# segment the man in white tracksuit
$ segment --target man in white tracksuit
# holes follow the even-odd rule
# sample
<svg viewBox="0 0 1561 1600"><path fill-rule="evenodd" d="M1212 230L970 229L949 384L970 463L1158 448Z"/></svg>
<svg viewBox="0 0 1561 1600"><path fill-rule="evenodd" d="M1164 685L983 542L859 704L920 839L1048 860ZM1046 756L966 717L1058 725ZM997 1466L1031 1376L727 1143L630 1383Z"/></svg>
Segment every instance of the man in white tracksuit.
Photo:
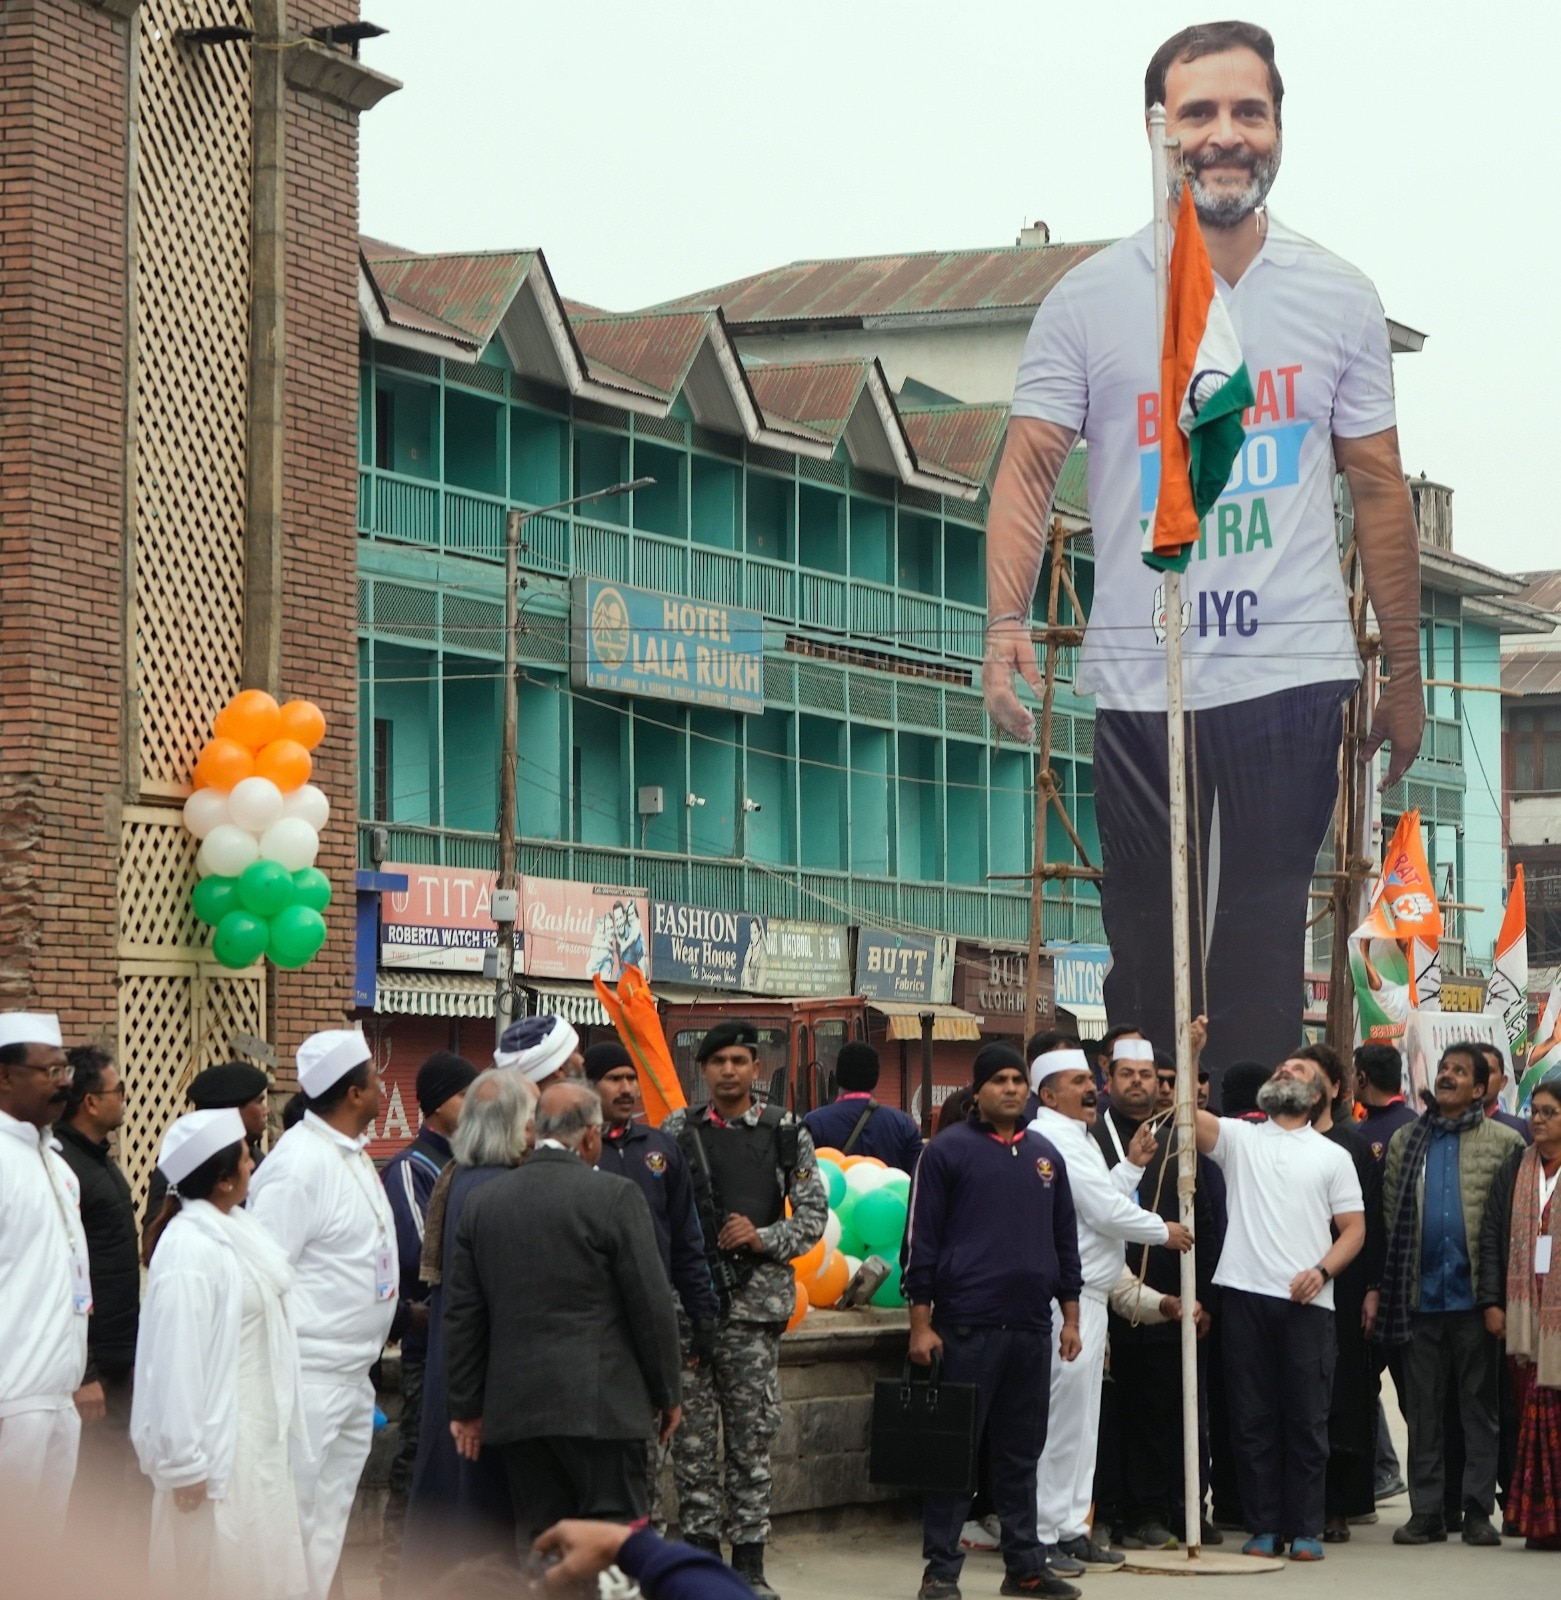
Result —
<svg viewBox="0 0 1561 1600"><path fill-rule="evenodd" d="M1097 1100L1093 1074L1083 1051L1061 1047L1037 1056L1031 1064L1031 1082L1042 1104L1030 1127L1052 1142L1063 1157L1075 1203L1084 1285L1080 1301L1081 1352L1074 1362L1052 1363L1049 1434L1037 1478L1038 1532L1052 1569L1068 1576L1118 1566L1125 1557L1096 1545L1087 1532L1095 1469L1107 1326L1107 1299L1124 1271L1124 1242L1128 1240L1185 1251L1192 1243L1188 1230L1138 1206L1131 1197L1156 1146L1143 1128L1124 1161L1110 1171L1088 1128L1095 1121Z"/></svg>
<svg viewBox="0 0 1561 1600"><path fill-rule="evenodd" d="M57 1019L51 1014L0 1013L0 1529L20 1535L16 1548L46 1547L61 1534L75 1473L83 1409L95 1398L83 1388L91 1297L86 1241L80 1220L78 1180L54 1147L51 1125L63 1113L70 1075ZM102 1392L94 1385L97 1415L102 1411Z"/></svg>
<svg viewBox="0 0 1561 1600"><path fill-rule="evenodd" d="M298 1078L308 1106L301 1122L284 1134L252 1181L247 1210L279 1241L297 1275L289 1298L299 1345L307 1450L294 1441L293 1469L312 1600L325 1600L337 1567L356 1490L372 1441L374 1391L368 1375L388 1335L396 1304L399 1274L394 1221L382 1185L364 1147L380 1104L379 1082L365 1038L357 1031L334 1030L311 1035L297 1053Z"/></svg>

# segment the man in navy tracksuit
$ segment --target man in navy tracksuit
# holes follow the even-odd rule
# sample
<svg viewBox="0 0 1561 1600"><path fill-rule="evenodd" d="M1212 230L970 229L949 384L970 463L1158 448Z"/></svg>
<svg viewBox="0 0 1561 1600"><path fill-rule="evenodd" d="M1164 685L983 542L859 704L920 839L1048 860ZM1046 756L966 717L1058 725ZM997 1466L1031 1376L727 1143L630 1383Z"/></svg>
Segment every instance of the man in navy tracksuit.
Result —
<svg viewBox="0 0 1561 1600"><path fill-rule="evenodd" d="M881 1073L878 1052L868 1043L853 1041L841 1047L834 1069L839 1092L832 1103L809 1112L803 1119L817 1149L835 1149L846 1155L874 1157L913 1176L923 1145L915 1120L899 1109L879 1105L871 1098Z"/></svg>
<svg viewBox="0 0 1561 1600"><path fill-rule="evenodd" d="M978 1431L984 1430L991 1458L993 1502L999 1519L1006 1575L1000 1593L1075 1600L1080 1590L1048 1571L1037 1533L1036 1473L1046 1437L1052 1352L1051 1302L1058 1301L1064 1322L1057 1341L1061 1360L1074 1360L1080 1351L1079 1302L1082 1280L1075 1212L1063 1159L1052 1144L1020 1122L1029 1090L1024 1058L1009 1045L993 1044L978 1052L972 1069L977 1108L968 1122L951 1127L927 1146L917 1167L906 1246L903 1291L910 1304L910 1359L925 1366L939 1353L945 1380L978 1385ZM970 1507L970 1496L924 1495L924 1576L918 1600L959 1600L960 1533Z"/></svg>

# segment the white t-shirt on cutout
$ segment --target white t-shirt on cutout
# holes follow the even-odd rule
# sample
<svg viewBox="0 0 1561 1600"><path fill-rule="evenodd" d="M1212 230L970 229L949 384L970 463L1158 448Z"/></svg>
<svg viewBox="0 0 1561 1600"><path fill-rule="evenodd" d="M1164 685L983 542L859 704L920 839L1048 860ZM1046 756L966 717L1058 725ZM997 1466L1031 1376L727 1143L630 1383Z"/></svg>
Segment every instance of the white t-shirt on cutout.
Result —
<svg viewBox="0 0 1561 1600"><path fill-rule="evenodd" d="M1216 1285L1289 1300L1293 1276L1320 1263L1332 1246L1331 1217L1365 1210L1358 1176L1348 1153L1309 1126L1287 1131L1270 1120L1260 1123L1224 1118L1212 1157L1227 1176L1229 1225L1214 1278ZM1334 1308L1334 1285L1330 1279L1311 1304Z"/></svg>
<svg viewBox="0 0 1561 1600"><path fill-rule="evenodd" d="M1386 318L1373 285L1356 269L1270 216L1264 244L1233 289L1215 278L1230 313L1256 395L1242 452L1182 577L1186 705L1196 711L1310 684L1357 679L1360 672L1335 534L1333 437L1366 437L1396 425ZM1039 307L1020 364L1012 413L1080 430L1088 448L1089 497L1096 555L1095 590L1076 686L1105 710L1165 710L1163 577L1140 558L1143 529L1153 515L1159 480L1159 375L1151 227L1094 255L1070 271Z"/></svg>

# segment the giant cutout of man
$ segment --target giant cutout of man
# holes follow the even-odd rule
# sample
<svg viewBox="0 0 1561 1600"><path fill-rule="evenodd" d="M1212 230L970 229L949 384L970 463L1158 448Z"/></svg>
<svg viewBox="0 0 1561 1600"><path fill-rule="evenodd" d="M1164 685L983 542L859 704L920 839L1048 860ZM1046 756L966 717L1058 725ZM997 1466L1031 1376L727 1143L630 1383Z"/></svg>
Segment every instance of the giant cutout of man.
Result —
<svg viewBox="0 0 1561 1600"><path fill-rule="evenodd" d="M1176 187L1189 182L1210 257L1256 389L1244 449L1181 580L1189 782L1204 882L1194 889L1193 946L1206 945L1207 996L1195 954L1193 1004L1210 1016L1206 1062L1217 1075L1234 1058L1282 1059L1299 1040L1310 876L1335 805L1343 707L1361 674L1335 536L1334 468L1348 479L1365 581L1389 662L1364 757L1390 742L1389 785L1404 775L1420 744L1424 719L1419 650L1419 557L1415 520L1400 464L1386 319L1373 286L1359 271L1278 221L1264 204L1280 165L1282 82L1267 31L1229 21L1187 28L1159 47L1146 72L1144 104L1165 103ZM1044 555L1046 518L1060 470L1079 435L1087 442L1096 585L1076 687L1097 697L1093 782L1103 857L1102 912L1114 962L1106 983L1106 1010L1160 1040L1174 1038L1163 587L1139 553L1158 489L1160 410L1152 226L1076 266L1040 306L1023 356L988 524L989 615L983 688L992 718L1015 737L1033 738L1033 718L1016 696L1014 674L1042 689L1028 618Z"/></svg>

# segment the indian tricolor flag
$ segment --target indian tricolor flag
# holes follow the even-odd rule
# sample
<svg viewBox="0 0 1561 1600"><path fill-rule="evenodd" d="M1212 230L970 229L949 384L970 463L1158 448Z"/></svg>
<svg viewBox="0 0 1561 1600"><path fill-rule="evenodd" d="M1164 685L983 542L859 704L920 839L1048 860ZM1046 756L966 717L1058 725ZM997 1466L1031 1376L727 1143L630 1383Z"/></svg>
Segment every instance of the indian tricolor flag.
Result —
<svg viewBox="0 0 1561 1600"><path fill-rule="evenodd" d="M1491 972L1485 987L1484 1010L1502 1014L1514 1062L1524 1062L1529 1044L1527 921L1523 863L1517 863L1493 957Z"/></svg>
<svg viewBox="0 0 1561 1600"><path fill-rule="evenodd" d="M1254 394L1229 314L1218 293L1188 184L1183 185L1169 268L1169 286L1161 367L1161 473L1154 522L1144 537L1143 560L1155 569L1183 571L1200 536L1200 522L1224 489L1244 439L1242 413L1254 403Z"/></svg>

